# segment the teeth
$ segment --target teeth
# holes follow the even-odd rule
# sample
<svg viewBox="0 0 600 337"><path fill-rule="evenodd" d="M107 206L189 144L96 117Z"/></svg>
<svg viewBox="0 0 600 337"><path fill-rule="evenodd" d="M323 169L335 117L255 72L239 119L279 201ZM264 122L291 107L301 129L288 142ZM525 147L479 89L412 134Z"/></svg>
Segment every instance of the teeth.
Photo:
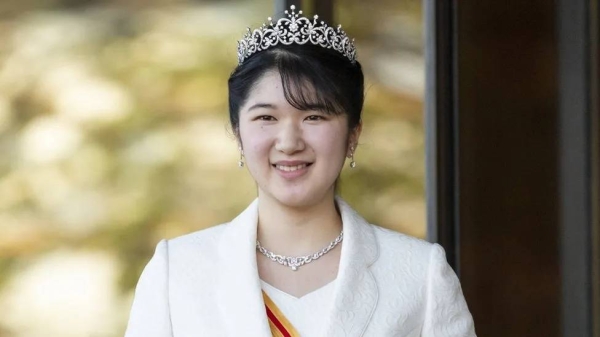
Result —
<svg viewBox="0 0 600 337"><path fill-rule="evenodd" d="M292 166L276 165L276 168L283 171L290 172L298 170L303 168L307 166L307 164L301 164L303 165Z"/></svg>

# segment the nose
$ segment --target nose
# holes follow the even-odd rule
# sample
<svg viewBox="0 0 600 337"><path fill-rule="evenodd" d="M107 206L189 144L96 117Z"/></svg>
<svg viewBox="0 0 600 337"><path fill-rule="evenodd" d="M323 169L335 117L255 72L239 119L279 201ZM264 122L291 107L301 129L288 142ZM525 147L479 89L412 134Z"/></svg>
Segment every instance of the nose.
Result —
<svg viewBox="0 0 600 337"><path fill-rule="evenodd" d="M305 146L304 139L303 141L301 127L293 121L289 121L282 124L280 129L278 135L275 146L276 150L282 152L286 154L292 154L304 150Z"/></svg>

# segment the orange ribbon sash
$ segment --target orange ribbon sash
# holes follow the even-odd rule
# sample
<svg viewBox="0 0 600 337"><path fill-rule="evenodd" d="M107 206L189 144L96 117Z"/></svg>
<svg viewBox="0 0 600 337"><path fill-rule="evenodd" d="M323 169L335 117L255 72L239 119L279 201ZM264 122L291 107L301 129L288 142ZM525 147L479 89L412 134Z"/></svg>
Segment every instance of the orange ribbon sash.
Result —
<svg viewBox="0 0 600 337"><path fill-rule="evenodd" d="M263 297L265 305L271 331L273 337L300 337L300 335L279 309L263 290Z"/></svg>

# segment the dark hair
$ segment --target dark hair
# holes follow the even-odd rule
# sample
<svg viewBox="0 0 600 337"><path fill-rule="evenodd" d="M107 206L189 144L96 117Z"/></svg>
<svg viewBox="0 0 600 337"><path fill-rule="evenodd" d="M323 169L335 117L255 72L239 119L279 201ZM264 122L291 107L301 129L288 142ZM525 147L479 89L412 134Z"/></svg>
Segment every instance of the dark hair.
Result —
<svg viewBox="0 0 600 337"><path fill-rule="evenodd" d="M308 44L303 45L278 45L257 53L248 58L234 69L228 81L229 95L229 110L232 129L237 133L239 125L239 113L241 108L245 103L253 86L269 71L273 70L278 71L281 77L285 97L289 104L300 110L319 110L333 114L348 114L348 126L351 131L361 122L361 115L364 99L364 79L360 62L353 63L344 56L335 50Z"/></svg>

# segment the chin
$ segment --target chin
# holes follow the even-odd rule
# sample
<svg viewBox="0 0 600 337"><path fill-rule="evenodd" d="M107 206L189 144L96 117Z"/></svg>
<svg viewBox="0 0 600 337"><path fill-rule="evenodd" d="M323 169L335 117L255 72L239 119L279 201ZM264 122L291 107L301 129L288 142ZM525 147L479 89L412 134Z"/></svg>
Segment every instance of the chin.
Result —
<svg viewBox="0 0 600 337"><path fill-rule="evenodd" d="M322 201L327 193L325 192L318 193L305 191L299 192L301 191L296 192L288 190L280 191L270 194L277 202L285 206L293 208L303 208L312 206Z"/></svg>
<svg viewBox="0 0 600 337"><path fill-rule="evenodd" d="M303 208L314 204L314 199L306 197L295 195L278 195L280 196L275 196L275 200L279 203L287 207L294 208Z"/></svg>

